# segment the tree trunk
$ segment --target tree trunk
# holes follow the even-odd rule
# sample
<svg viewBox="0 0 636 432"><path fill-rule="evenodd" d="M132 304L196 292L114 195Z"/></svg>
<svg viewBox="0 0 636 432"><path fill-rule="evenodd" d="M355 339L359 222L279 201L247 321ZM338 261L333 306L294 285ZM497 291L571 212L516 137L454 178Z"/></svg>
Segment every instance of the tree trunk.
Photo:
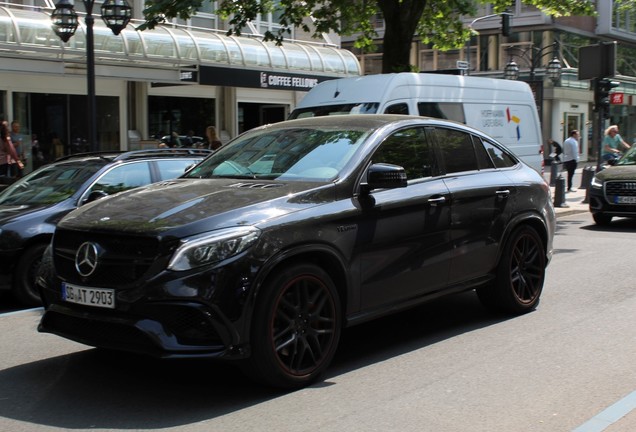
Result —
<svg viewBox="0 0 636 432"><path fill-rule="evenodd" d="M404 72L413 70L410 60L410 51L413 38L417 28L418 23L427 4L428 0L378 0L378 4L383 14L385 25L385 30L383 44L382 73Z"/></svg>

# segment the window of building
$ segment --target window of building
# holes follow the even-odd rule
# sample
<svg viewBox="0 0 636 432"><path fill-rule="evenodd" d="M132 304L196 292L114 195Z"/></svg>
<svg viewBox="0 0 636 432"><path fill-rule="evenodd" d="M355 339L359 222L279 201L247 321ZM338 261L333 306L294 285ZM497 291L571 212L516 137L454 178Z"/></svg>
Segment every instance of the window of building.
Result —
<svg viewBox="0 0 636 432"><path fill-rule="evenodd" d="M149 134L160 138L173 132L177 132L178 135L184 135L189 131L193 131L193 135L198 136L205 136L205 130L215 119L215 99L180 97L156 96L151 96L148 98Z"/></svg>

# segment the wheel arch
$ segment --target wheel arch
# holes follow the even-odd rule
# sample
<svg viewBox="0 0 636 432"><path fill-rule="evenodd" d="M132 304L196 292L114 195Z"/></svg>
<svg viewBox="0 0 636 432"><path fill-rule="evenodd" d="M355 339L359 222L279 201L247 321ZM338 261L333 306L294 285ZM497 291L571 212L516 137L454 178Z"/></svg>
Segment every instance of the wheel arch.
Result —
<svg viewBox="0 0 636 432"><path fill-rule="evenodd" d="M548 256L548 249L549 245L548 238L548 228L544 220L538 214L530 213L518 215L509 224L500 243L497 262L499 262L506 244L511 236L517 228L524 225L532 227L538 234L542 242L546 256ZM550 260L546 260L546 266L549 261Z"/></svg>
<svg viewBox="0 0 636 432"><path fill-rule="evenodd" d="M250 305L249 310L253 311L256 302L263 288L279 269L298 263L309 263L316 264L329 274L340 298L343 322L346 322L345 318L347 307L349 300L349 293L351 284L347 272L344 258L336 251L327 245L305 245L284 250L273 257L266 265L257 278L254 284L255 288L249 301ZM246 334L248 334L251 327L252 312L246 318L245 326Z"/></svg>

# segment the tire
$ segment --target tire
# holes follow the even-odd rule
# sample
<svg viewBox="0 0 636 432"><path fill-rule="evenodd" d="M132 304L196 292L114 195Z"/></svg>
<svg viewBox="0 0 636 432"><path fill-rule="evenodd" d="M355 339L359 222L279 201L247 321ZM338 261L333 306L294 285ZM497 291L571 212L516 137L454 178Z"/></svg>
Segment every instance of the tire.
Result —
<svg viewBox="0 0 636 432"><path fill-rule="evenodd" d="M271 277L257 298L251 329L251 356L242 363L244 373L265 385L287 389L301 388L316 380L329 365L336 351L340 337L342 322L341 302L334 283L323 269L313 264L296 264Z"/></svg>
<svg viewBox="0 0 636 432"><path fill-rule="evenodd" d="M477 289L478 296L483 305L493 311L516 315L530 312L538 306L545 278L546 256L544 244L535 229L528 226L522 226L514 231L508 240L503 250L496 272L496 279L493 284Z"/></svg>
<svg viewBox="0 0 636 432"><path fill-rule="evenodd" d="M13 295L16 300L26 306L39 306L42 304L40 296L35 283L37 277L40 264L47 244L43 243L30 246L25 250L19 260L14 274Z"/></svg>
<svg viewBox="0 0 636 432"><path fill-rule="evenodd" d="M592 215L594 220L597 225L605 226L610 224L612 219L612 216L602 213L593 213Z"/></svg>

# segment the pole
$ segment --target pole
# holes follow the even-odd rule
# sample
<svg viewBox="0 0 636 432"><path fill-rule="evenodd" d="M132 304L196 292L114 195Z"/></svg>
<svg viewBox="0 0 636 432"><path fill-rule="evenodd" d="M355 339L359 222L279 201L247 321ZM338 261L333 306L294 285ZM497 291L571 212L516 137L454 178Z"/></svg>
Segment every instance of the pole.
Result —
<svg viewBox="0 0 636 432"><path fill-rule="evenodd" d="M88 124L88 144L91 151L98 151L96 120L96 102L95 79L95 65L94 42L93 28L94 24L94 18L92 14L92 9L94 4L94 0L83 0L87 14L85 19L86 25L86 31L87 75L87 102Z"/></svg>

